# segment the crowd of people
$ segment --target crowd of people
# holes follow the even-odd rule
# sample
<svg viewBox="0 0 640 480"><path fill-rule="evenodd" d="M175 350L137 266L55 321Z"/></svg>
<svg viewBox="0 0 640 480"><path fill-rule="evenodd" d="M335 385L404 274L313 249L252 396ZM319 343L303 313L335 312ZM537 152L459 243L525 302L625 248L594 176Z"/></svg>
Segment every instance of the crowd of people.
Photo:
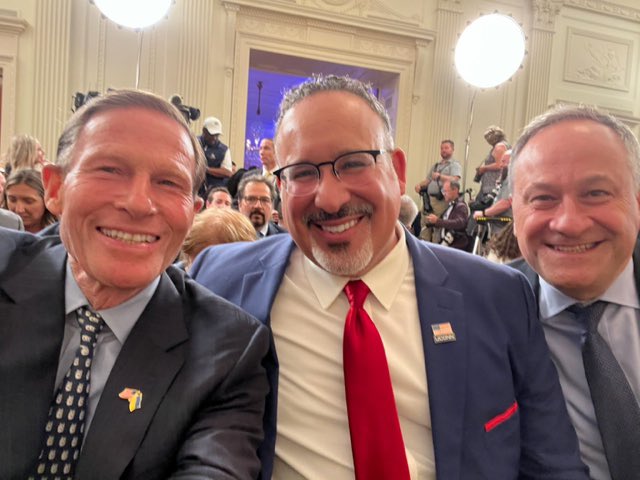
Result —
<svg viewBox="0 0 640 480"><path fill-rule="evenodd" d="M453 140L442 140L439 158L415 186L423 201L420 207L407 194L406 155L395 142L388 113L365 83L346 77L319 74L284 94L272 138L259 143L263 169L235 173L218 118L206 118L201 137L193 134L181 113L158 95L121 89L96 98L75 112L63 129L55 159L48 159L33 137L16 136L6 157L0 236L0 478L56 478L413 479L558 479L632 480L640 478L640 247L640 147L634 134L615 118L589 107L559 107L533 119L511 148L501 128L492 125L484 136L491 150L477 170L478 194L466 200ZM475 255L479 241L496 262Z"/></svg>

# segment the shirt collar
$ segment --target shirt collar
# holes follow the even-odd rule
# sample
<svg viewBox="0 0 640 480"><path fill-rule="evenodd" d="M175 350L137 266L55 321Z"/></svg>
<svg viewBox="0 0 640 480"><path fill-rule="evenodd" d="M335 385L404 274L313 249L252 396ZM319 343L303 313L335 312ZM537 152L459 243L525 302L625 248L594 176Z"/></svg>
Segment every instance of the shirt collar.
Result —
<svg viewBox="0 0 640 480"><path fill-rule="evenodd" d="M399 240L390 252L371 270L361 278L367 285L372 293L384 308L389 310L401 286L403 279L409 268L410 255L406 244L404 228L397 224L396 231ZM331 274L304 256L303 265L305 274L322 308L327 309L335 300L352 278Z"/></svg>
<svg viewBox="0 0 640 480"><path fill-rule="evenodd" d="M133 327L151 299L160 281L159 276L146 287L132 298L121 304L111 308L97 311L104 320L106 324L114 334L120 343L123 344ZM68 261L66 265L65 290L65 316L83 306L89 305L88 301L75 280Z"/></svg>
<svg viewBox="0 0 640 480"><path fill-rule="evenodd" d="M639 309L640 303L637 292L633 268L633 261L630 259L625 268L599 299L619 305ZM551 318L579 301L563 293L548 283L540 276L540 314L542 318Z"/></svg>
<svg viewBox="0 0 640 480"><path fill-rule="evenodd" d="M261 233L262 233L262 237L266 237L268 232L269 227L269 223L268 221L263 225L264 226L257 231ZM257 236L260 238L261 238L259 235Z"/></svg>

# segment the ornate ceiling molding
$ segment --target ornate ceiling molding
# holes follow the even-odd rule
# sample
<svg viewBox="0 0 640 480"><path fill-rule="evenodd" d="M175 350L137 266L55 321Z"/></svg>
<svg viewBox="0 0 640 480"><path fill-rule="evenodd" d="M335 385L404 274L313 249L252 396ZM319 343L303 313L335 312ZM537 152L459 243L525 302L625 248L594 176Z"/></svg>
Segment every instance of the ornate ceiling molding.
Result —
<svg viewBox="0 0 640 480"><path fill-rule="evenodd" d="M596 13L603 14L636 22L640 22L640 9L618 5L616 4L601 0L564 0L564 5L584 10L592 11Z"/></svg>

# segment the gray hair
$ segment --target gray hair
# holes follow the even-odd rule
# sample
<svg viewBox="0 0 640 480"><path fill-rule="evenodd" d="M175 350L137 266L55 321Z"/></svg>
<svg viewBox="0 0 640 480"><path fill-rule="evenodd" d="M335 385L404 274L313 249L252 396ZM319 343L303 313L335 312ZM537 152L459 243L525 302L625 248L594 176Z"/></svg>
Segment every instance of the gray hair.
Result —
<svg viewBox="0 0 640 480"><path fill-rule="evenodd" d="M193 194L195 195L203 182L205 177L206 162L202 148L197 138L190 130L183 115L175 106L154 94L136 90L116 90L95 98L76 111L66 124L64 130L59 138L55 163L67 171L71 164L71 157L76 144L84 126L95 116L103 112L120 109L141 108L157 112L177 122L188 135L194 152L195 167L193 175Z"/></svg>
<svg viewBox="0 0 640 480"><path fill-rule="evenodd" d="M633 177L636 190L640 190L640 146L635 135L628 127L613 116L602 112L591 106L564 106L555 107L537 117L526 126L512 150L509 172L510 187L513 185L517 160L522 150L532 138L545 128L565 121L586 120L592 121L608 127L612 131L621 139L628 154L627 158Z"/></svg>
<svg viewBox="0 0 640 480"><path fill-rule="evenodd" d="M262 183L268 186L270 194L271 200L273 202L276 196L276 192L273 183L269 180L263 175L259 173L247 172L242 178L239 183L237 193L238 199L244 198L244 192L248 183Z"/></svg>
<svg viewBox="0 0 640 480"><path fill-rule="evenodd" d="M405 194L401 196L400 202L399 221L404 225L410 227L413 222L418 214L418 207L413 199L409 196Z"/></svg>
<svg viewBox="0 0 640 480"><path fill-rule="evenodd" d="M301 84L285 92L282 102L280 104L275 129L277 138L283 118L289 110L302 100L314 94L321 92L333 91L350 93L359 97L364 100L371 109L376 113L383 123L384 129L385 149L393 150L394 146L391 124L389 116L385 108L382 104L373 94L371 90L371 85L349 77L343 76L316 74Z"/></svg>

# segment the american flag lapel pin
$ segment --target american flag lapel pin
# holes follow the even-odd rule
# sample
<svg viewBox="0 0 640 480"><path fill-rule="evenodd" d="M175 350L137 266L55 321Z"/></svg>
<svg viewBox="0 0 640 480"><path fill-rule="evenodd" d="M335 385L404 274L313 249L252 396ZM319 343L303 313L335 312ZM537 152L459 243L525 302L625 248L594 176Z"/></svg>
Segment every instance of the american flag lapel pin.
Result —
<svg viewBox="0 0 640 480"><path fill-rule="evenodd" d="M449 322L444 322L446 323L432 324L431 327L433 334L433 339L435 344L454 342L456 341L456 336Z"/></svg>
<svg viewBox="0 0 640 480"><path fill-rule="evenodd" d="M122 390L118 395L120 399L128 400L129 406L129 411L132 412L136 410L141 408L142 397L143 395L141 391L137 389L127 387Z"/></svg>

